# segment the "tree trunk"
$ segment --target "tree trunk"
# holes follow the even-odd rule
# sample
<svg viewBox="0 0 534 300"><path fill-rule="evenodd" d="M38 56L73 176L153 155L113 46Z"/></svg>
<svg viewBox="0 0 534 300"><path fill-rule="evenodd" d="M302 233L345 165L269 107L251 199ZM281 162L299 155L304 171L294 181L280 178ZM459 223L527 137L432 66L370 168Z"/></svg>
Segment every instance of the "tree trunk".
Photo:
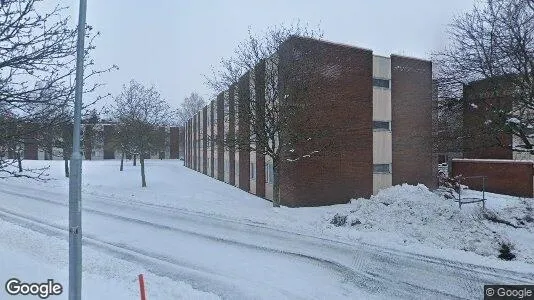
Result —
<svg viewBox="0 0 534 300"><path fill-rule="evenodd" d="M69 161L67 157L68 156L64 156L64 163L65 173L65 177L69 178Z"/></svg>
<svg viewBox="0 0 534 300"><path fill-rule="evenodd" d="M20 151L17 151L17 159L18 167L18 171L21 172L23 171L22 167L21 158Z"/></svg>
<svg viewBox="0 0 534 300"><path fill-rule="evenodd" d="M137 156L137 154L134 154L133 157L133 166L136 166Z"/></svg>
<svg viewBox="0 0 534 300"><path fill-rule="evenodd" d="M120 171L123 171L124 159L124 152L121 152L121 160L120 167Z"/></svg>
<svg viewBox="0 0 534 300"><path fill-rule="evenodd" d="M280 178L279 174L280 172L279 163L273 160L273 207L280 207L281 202L280 199L280 184L279 186Z"/></svg>
<svg viewBox="0 0 534 300"><path fill-rule="evenodd" d="M139 158L141 166L141 173L142 183L142 187L146 187L145 171L144 162L144 158L142 153L141 153Z"/></svg>

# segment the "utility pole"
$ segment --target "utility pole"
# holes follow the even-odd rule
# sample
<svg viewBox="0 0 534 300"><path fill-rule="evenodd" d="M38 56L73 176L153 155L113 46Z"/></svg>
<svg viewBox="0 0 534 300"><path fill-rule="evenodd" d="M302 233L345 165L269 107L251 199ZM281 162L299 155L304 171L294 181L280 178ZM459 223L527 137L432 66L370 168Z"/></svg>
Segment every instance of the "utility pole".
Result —
<svg viewBox="0 0 534 300"><path fill-rule="evenodd" d="M81 112L83 88L84 46L87 0L80 0L77 39L77 49L76 72L75 92L73 138L73 149L71 159L71 173L69 179L69 300L81 300L82 270L82 244L81 203L81 192L82 158L80 150Z"/></svg>

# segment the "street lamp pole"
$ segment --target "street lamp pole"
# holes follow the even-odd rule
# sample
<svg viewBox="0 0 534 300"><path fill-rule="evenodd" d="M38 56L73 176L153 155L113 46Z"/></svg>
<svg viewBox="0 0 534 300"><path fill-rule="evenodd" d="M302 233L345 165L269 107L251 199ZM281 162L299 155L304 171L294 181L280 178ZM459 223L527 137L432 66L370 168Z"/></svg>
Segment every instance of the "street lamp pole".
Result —
<svg viewBox="0 0 534 300"><path fill-rule="evenodd" d="M81 112L83 88L84 46L87 0L80 0L77 39L77 51L75 92L73 132L73 149L70 163L71 171L69 179L69 300L81 300L82 270L82 237L81 214L81 190L82 158L80 148Z"/></svg>

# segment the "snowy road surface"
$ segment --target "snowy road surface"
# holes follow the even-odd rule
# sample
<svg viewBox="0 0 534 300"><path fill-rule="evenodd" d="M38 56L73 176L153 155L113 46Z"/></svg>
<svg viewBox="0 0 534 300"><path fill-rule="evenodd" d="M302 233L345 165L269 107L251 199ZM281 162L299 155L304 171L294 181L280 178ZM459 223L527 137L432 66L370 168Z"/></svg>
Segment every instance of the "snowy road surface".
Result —
<svg viewBox="0 0 534 300"><path fill-rule="evenodd" d="M534 282L534 275L457 263L440 259L390 251L367 245L353 245L266 227L258 224L238 222L206 214L187 212L176 208L122 200L107 196L85 195L84 200L83 225L85 246L142 266L154 274L190 284L196 289L213 293L228 299L357 299L361 298L396 299L473 299L482 297L483 284L528 283ZM67 238L66 226L67 206L64 192L38 189L6 183L0 186L0 219L51 236Z"/></svg>

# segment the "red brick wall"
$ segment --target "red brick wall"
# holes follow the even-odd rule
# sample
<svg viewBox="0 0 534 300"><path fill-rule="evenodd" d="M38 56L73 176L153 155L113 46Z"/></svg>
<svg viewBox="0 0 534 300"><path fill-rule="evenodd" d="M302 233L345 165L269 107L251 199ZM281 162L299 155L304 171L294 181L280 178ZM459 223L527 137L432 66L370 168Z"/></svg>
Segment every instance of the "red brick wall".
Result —
<svg viewBox="0 0 534 300"><path fill-rule="evenodd" d="M114 125L104 125L103 128L103 143L104 159L114 159L115 157L115 149L113 143L113 139L115 127Z"/></svg>
<svg viewBox="0 0 534 300"><path fill-rule="evenodd" d="M491 127L484 124L489 113L494 108L501 108L506 111L510 109L512 101L502 92L508 90L507 81L498 79L487 79L470 83L469 85L464 88L464 113L463 124L466 135L463 146L464 158L497 159L513 159L513 153L510 148L506 148L501 145L511 145L512 141L512 136L508 134L495 133L490 130ZM476 105L476 108L471 105Z"/></svg>
<svg viewBox="0 0 534 300"><path fill-rule="evenodd" d="M216 141L217 145L217 156L218 162L217 179L224 182L224 146L222 137L223 137L225 133L224 122L225 117L224 114L224 97L223 93L220 93L217 98L217 137Z"/></svg>
<svg viewBox="0 0 534 300"><path fill-rule="evenodd" d="M247 73L242 77L241 77L238 84L239 96L239 100L237 106L239 119L237 120L238 130L236 134L240 135L240 139L247 139L250 135L250 124L248 111L250 100L250 90L249 73ZM250 151L238 151L239 163L239 182L237 184L239 188L245 191L250 191Z"/></svg>
<svg viewBox="0 0 534 300"><path fill-rule="evenodd" d="M208 151L207 134L207 116L208 108L209 107L205 106L202 111L203 113L203 117L201 121L202 131L202 138L201 136L202 142L202 149L203 147L202 154L202 165L203 167L201 171L205 174L207 174L207 155Z"/></svg>
<svg viewBox="0 0 534 300"><path fill-rule="evenodd" d="M452 162L452 176L460 175L467 176L487 176L486 187L486 191L491 192L516 196L525 197L534 197L533 188L534 163L526 161L500 160L482 160L454 159ZM479 179L466 179L464 184L468 185L470 189L478 190L482 190L482 181Z"/></svg>
<svg viewBox="0 0 534 300"><path fill-rule="evenodd" d="M256 109L256 113L260 116L264 115L264 110L263 106L265 103L265 62L262 62L256 66L254 71L255 73L255 85ZM256 152L256 195L260 197L265 197L265 184L266 180L265 175L265 156L261 153L262 149L257 149L260 150Z"/></svg>
<svg viewBox="0 0 534 300"><path fill-rule="evenodd" d="M178 127L170 127L169 145L170 151L170 158L173 159L179 158L179 146L180 128Z"/></svg>
<svg viewBox="0 0 534 300"><path fill-rule="evenodd" d="M83 126L84 132L83 130L83 135L84 155L86 160L91 160L92 156L92 148L94 141L94 133L93 126L95 125L90 124L86 124Z"/></svg>
<svg viewBox="0 0 534 300"><path fill-rule="evenodd" d="M37 160L38 158L38 146L37 141L31 138L27 138L29 139L25 139L24 148L23 158L25 159L32 160Z"/></svg>
<svg viewBox="0 0 534 300"><path fill-rule="evenodd" d="M288 100L304 107L292 121L293 131L299 137L310 137L310 141L300 138L294 146L296 153L304 154L315 149L320 151L309 158L300 159L296 162L283 161L281 173L281 192L282 204L290 206L316 206L347 202L354 197L366 197L372 194L372 71L372 51L304 38L292 38L282 46L280 53L281 64L294 64L289 69L290 75L280 71L281 84L297 90L298 98Z"/></svg>
<svg viewBox="0 0 534 300"><path fill-rule="evenodd" d="M236 91L236 86L231 86L228 92L229 94L228 107L228 116L226 116L228 119L228 135L232 139L235 133L235 101L234 94ZM229 161L229 184L232 185L237 186L235 180L235 147L232 145L228 145Z"/></svg>
<svg viewBox="0 0 534 300"><path fill-rule="evenodd" d="M186 165L187 167L191 168L191 150L190 143L191 137L190 126L191 122L189 119L186 124L186 137L187 135L186 142L186 151L184 159L185 159Z"/></svg>
<svg viewBox="0 0 534 300"><path fill-rule="evenodd" d="M430 188L436 187L436 183L433 164L432 147L432 67L431 62L422 60L393 55L391 55L391 67L392 77L391 81L392 121L392 185L405 183L412 184L424 184Z"/></svg>
<svg viewBox="0 0 534 300"><path fill-rule="evenodd" d="M216 174L214 174L214 161L216 160L215 153L215 143L214 138L215 138L214 134L215 126L214 122L215 108L214 110L215 101L211 101L209 107L210 129L209 146L210 144L210 171L212 175L212 177L216 178Z"/></svg>
<svg viewBox="0 0 534 300"><path fill-rule="evenodd" d="M198 146L198 133L197 135L198 129L198 122L197 120L198 114L193 117L193 128L192 126L193 134L193 143L192 147L193 153L193 170L198 171L198 153L200 148Z"/></svg>

